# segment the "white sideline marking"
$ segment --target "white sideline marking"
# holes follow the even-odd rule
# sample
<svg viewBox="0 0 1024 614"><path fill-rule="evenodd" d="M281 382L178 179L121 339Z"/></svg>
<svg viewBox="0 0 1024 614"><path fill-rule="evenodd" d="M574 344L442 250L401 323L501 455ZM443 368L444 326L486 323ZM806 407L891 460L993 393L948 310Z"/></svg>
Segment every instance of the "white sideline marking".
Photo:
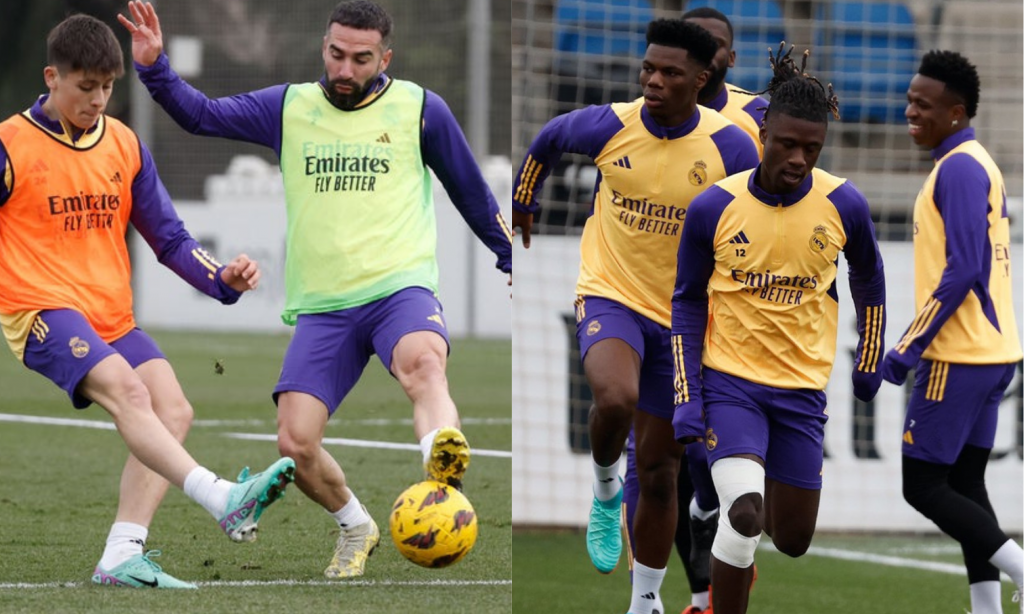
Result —
<svg viewBox="0 0 1024 614"><path fill-rule="evenodd" d="M832 548L816 547L812 546L807 551L808 555L818 556L858 562L865 562L889 566L918 569L962 576L967 576L966 568L962 565L932 561L925 561L894 556ZM778 551L770 542L762 542L758 549ZM1009 581L1009 577L1005 574L1001 574L1003 581Z"/></svg>
<svg viewBox="0 0 1024 614"><path fill-rule="evenodd" d="M114 423L109 421L87 420L8 414L0 413L0 421L66 426L107 430L116 430ZM355 447L419 451L419 444L388 442L339 438L324 438L322 443ZM261 441L277 441L277 434L225 433L224 436L239 439ZM473 449L471 453L475 456L505 458L512 458L512 453L508 451Z"/></svg>
<svg viewBox="0 0 1024 614"><path fill-rule="evenodd" d="M325 444L342 445L353 447L358 447L415 451L420 451L419 444L372 441L342 438L331 438L325 437L321 442ZM238 439L261 441L277 441L277 434L237 433L224 433L225 436ZM512 453L508 451L491 450L472 448L471 452L472 456L482 456L504 458L512 458Z"/></svg>
<svg viewBox="0 0 1024 614"><path fill-rule="evenodd" d="M488 586L508 586L512 585L512 580L448 580L414 581L367 580L354 581L300 580L290 580L285 579L261 581L256 580L195 582L200 587L247 587L270 586L327 586L343 588L348 587L389 587L393 586L436 587ZM0 583L0 589L36 589L59 588L78 588L90 584L82 582L52 582L48 583Z"/></svg>
<svg viewBox="0 0 1024 614"><path fill-rule="evenodd" d="M192 422L194 426L210 427L225 426L257 426L276 425L276 421L260 419L233 419L229 420L203 419L197 419ZM333 423L334 425L343 424L353 424L375 426L391 426L395 425L410 426L414 423L411 418L378 418L348 419L337 417ZM465 417L460 419L462 424L490 426L495 425L511 425L511 418L483 418Z"/></svg>

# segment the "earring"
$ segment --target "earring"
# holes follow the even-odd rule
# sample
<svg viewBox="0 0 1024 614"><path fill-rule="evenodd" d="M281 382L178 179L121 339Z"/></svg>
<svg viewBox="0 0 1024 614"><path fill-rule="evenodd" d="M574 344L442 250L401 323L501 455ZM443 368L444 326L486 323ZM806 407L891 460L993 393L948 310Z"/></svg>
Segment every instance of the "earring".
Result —
<svg viewBox="0 0 1024 614"><path fill-rule="evenodd" d="M951 124L954 127L958 125L958 120L953 120Z"/></svg>

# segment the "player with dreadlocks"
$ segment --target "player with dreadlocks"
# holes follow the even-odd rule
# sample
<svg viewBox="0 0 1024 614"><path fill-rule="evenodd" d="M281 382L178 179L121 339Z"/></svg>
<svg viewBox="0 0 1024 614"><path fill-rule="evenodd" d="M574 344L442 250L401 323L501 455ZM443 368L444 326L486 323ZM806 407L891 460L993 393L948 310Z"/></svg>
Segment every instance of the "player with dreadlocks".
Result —
<svg viewBox="0 0 1024 614"><path fill-rule="evenodd" d="M849 181L814 168L826 137L828 114L838 117L838 100L832 90L805 73L807 55L798 69L784 43L770 59L774 75L766 90L771 97L759 135L765 149L761 165L718 182L691 202L679 247L676 285L672 301L672 343L676 362L674 435L683 443L703 438L720 504L720 521L711 552L712 608L715 614L746 613L755 552L762 530L770 534L777 549L795 558L805 553L813 536L820 498L824 426L827 419L825 389L835 358L838 305L835 283L839 252L847 258L859 336L852 377L855 397L872 400L882 380L878 365L883 343L885 290L883 268L866 199ZM703 413L703 431L691 426Z"/></svg>
<svg viewBox="0 0 1024 614"><path fill-rule="evenodd" d="M904 336L884 358L882 372L885 380L902 385L910 368L915 368L915 378L905 418L902 453L903 494L907 502L961 544L969 582L973 614L1001 613L999 570L1008 574L1017 586L1017 602L1024 584L1024 557L1020 546L1000 529L985 486L985 470L994 442L999 406L1022 354L1013 308L1014 285L1011 278L1009 222L1003 176L990 155L976 139L970 121L977 109L981 84L975 66L955 51L932 51L925 54L907 92L908 133L915 143L930 149L936 164L916 199L913 219L917 315Z"/></svg>

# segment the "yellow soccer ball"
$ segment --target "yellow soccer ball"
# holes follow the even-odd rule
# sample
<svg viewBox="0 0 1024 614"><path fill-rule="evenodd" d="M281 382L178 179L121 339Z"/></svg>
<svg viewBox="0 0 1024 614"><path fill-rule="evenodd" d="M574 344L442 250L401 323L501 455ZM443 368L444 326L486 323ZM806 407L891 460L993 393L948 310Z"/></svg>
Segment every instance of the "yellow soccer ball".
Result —
<svg viewBox="0 0 1024 614"><path fill-rule="evenodd" d="M407 559L420 566L431 568L446 567L462 559L474 546L478 533L478 526L475 511L467 498L456 488L440 482L428 480L412 485L397 498L393 506L389 522L392 539L399 552Z"/></svg>

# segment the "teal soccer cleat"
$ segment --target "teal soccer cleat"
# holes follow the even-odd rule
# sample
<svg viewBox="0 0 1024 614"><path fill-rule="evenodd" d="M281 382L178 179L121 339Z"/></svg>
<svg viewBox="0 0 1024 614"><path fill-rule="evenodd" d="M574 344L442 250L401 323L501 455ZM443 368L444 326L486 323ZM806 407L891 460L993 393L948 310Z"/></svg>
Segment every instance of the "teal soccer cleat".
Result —
<svg viewBox="0 0 1024 614"><path fill-rule="evenodd" d="M248 466L239 473L237 482L231 489L225 514L220 520L220 525L229 538L237 542L250 542L256 539L257 524L264 510L277 500L281 498L288 483L294 480L295 464L291 458L283 457L275 462L263 472L250 476Z"/></svg>
<svg viewBox="0 0 1024 614"><path fill-rule="evenodd" d="M160 555L160 551L154 550L133 557L109 571L104 569L97 565L92 576L92 582L99 585L138 588L187 589L198 589L195 584L181 581L163 572L161 567L150 559Z"/></svg>
<svg viewBox="0 0 1024 614"><path fill-rule="evenodd" d="M593 500L586 535L588 553L593 564L599 572L606 574L612 573L617 566L622 550L622 537L620 528L621 503L623 496L620 477L620 489L614 498L607 501L601 501L595 497Z"/></svg>

